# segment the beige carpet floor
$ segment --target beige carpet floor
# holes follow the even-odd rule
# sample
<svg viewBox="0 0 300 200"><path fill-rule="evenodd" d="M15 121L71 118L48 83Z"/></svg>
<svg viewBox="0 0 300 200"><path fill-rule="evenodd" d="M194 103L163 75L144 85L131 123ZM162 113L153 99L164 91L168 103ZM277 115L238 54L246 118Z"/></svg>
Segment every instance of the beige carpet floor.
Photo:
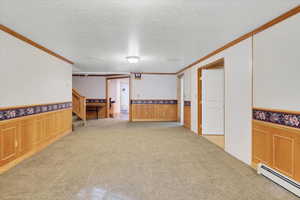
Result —
<svg viewBox="0 0 300 200"><path fill-rule="evenodd" d="M79 129L50 146L45 150L30 158L0 176L0 200L7 200L130 200L294 200L298 198L262 176L257 175L253 169L230 156L221 149L204 138L198 136L174 123L129 123L125 121L111 120L89 121L88 127Z"/></svg>

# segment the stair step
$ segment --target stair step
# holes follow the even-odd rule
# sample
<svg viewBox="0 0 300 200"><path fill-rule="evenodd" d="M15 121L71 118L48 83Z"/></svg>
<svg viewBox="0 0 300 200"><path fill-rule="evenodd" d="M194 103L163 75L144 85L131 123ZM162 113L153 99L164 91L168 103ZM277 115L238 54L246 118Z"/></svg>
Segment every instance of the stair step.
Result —
<svg viewBox="0 0 300 200"><path fill-rule="evenodd" d="M85 126L84 125L84 121L80 120L76 120L78 121L73 121L72 126L73 130L75 130L77 128Z"/></svg>
<svg viewBox="0 0 300 200"><path fill-rule="evenodd" d="M79 120L78 116L74 115L73 114L72 119L73 122Z"/></svg>

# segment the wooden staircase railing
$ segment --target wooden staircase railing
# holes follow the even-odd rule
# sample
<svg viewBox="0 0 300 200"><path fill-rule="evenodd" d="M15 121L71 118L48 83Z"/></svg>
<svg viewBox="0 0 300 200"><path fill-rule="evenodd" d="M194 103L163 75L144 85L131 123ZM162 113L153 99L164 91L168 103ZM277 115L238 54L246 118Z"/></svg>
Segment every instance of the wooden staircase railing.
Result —
<svg viewBox="0 0 300 200"><path fill-rule="evenodd" d="M86 97L83 96L79 94L79 92L75 89L73 87L72 92L72 101L73 113L75 113L80 119L84 121L84 125L86 122Z"/></svg>

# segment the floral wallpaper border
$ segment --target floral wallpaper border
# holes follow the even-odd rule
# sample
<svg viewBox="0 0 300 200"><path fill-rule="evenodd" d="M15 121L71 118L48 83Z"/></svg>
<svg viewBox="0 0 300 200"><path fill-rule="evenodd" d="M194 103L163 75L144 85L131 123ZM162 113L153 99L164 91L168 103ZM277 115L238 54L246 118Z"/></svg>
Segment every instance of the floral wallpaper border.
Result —
<svg viewBox="0 0 300 200"><path fill-rule="evenodd" d="M0 121L1 121L18 118L21 117L43 113L53 111L69 108L73 107L72 106L72 102L64 102L66 103L47 104L43 105L39 105L27 107L13 108L11 109L0 110Z"/></svg>
<svg viewBox="0 0 300 200"><path fill-rule="evenodd" d="M295 114L279 112L271 111L267 111L263 110L253 109L253 119L263 121L287 126L300 129L300 114Z"/></svg>
<svg viewBox="0 0 300 200"><path fill-rule="evenodd" d="M131 104L177 104L177 100L131 100Z"/></svg>
<svg viewBox="0 0 300 200"><path fill-rule="evenodd" d="M184 106L191 106L191 101L184 101Z"/></svg>
<svg viewBox="0 0 300 200"><path fill-rule="evenodd" d="M86 103L106 103L107 102L106 99L86 99Z"/></svg>

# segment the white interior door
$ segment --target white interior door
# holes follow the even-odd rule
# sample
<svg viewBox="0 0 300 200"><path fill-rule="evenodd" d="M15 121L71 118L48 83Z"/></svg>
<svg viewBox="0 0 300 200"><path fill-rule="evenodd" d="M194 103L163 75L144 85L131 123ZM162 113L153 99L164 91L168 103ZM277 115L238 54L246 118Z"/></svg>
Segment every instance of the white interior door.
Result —
<svg viewBox="0 0 300 200"><path fill-rule="evenodd" d="M127 79L125 83L125 81L120 82L120 111L124 113L128 113L129 111L129 84Z"/></svg>
<svg viewBox="0 0 300 200"><path fill-rule="evenodd" d="M203 119L203 134L212 135L224 135L224 88L225 90L224 83L225 83L224 78L224 68L217 69L208 69L202 71L202 90L203 100L202 105L203 111L202 115Z"/></svg>

